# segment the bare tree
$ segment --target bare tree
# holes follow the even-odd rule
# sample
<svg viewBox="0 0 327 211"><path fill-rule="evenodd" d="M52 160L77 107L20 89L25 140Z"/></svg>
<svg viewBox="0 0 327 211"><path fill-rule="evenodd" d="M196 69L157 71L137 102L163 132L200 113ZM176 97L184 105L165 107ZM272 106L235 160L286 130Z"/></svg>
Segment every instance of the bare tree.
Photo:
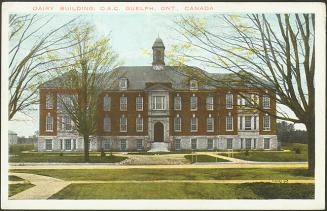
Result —
<svg viewBox="0 0 327 211"><path fill-rule="evenodd" d="M28 113L27 110L29 109L38 102L38 88L41 83L46 80L57 75L58 68L70 65L65 62L67 58L59 58L58 55L61 54L66 49L77 44L71 40L67 33L65 33L65 28L70 26L77 18L72 19L64 23L58 24L53 28L49 28L56 16L32 15L22 15L14 14L9 16L9 26L10 30L9 35L9 93L9 98L8 119L11 120L17 112Z"/></svg>
<svg viewBox="0 0 327 211"><path fill-rule="evenodd" d="M306 127L308 134L308 152L309 170L313 175L315 166L315 89L314 84L315 62L315 16L311 14L278 14L274 15L254 14L240 16L236 15L215 16L210 18L197 16L180 17L175 23L175 28L183 38L181 47L175 47L175 63L186 64L190 59L199 61L208 68L229 71L241 79L244 83L261 90L268 90L270 94L278 104L288 107L294 113L295 118L291 117L288 113L280 109L276 117L280 119L297 123L303 123ZM225 82L213 77L210 73L203 72L199 77L213 85Z"/></svg>
<svg viewBox="0 0 327 211"><path fill-rule="evenodd" d="M74 129L84 138L84 148L85 162L89 162L89 141L92 136L96 135L97 131L98 119L97 107L101 100L99 100L100 94L106 89L110 88L115 82L117 75L118 74L111 70L118 65L118 55L111 49L109 36L104 36L99 38L95 38L94 27L87 23L77 25L70 32L70 36L79 44L71 48L69 53L74 59L74 65L70 68L63 81L60 82L61 87L65 90L62 96L57 99L64 109L64 111L70 118L74 124Z"/></svg>

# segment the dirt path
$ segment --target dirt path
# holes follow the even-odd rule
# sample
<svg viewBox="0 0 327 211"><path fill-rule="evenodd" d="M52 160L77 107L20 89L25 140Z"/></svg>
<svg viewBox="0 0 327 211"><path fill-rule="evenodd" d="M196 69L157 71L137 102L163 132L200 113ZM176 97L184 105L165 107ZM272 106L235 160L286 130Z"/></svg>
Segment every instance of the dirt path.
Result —
<svg viewBox="0 0 327 211"><path fill-rule="evenodd" d="M10 175L14 175L23 179L30 182L36 186L30 188L15 195L10 197L9 199L11 200L40 199L47 199L65 187L70 184L70 182L64 181L56 178L38 175L33 174L21 173L10 173Z"/></svg>

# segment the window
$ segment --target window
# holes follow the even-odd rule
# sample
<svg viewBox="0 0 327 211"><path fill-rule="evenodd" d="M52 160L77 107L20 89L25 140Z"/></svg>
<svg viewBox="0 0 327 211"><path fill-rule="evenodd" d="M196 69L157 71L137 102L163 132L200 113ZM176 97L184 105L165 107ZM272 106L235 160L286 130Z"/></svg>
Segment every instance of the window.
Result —
<svg viewBox="0 0 327 211"><path fill-rule="evenodd" d="M72 130L72 126L71 119L69 115L64 115L62 116L61 117L61 130L64 131L70 131Z"/></svg>
<svg viewBox="0 0 327 211"><path fill-rule="evenodd" d="M207 119L207 132L214 132L214 119L211 115L210 113L209 116Z"/></svg>
<svg viewBox="0 0 327 211"><path fill-rule="evenodd" d="M120 147L122 151L127 150L127 140L126 139L122 139L120 142Z"/></svg>
<svg viewBox="0 0 327 211"><path fill-rule="evenodd" d="M180 150L181 148L181 140L179 139L175 139L175 150Z"/></svg>
<svg viewBox="0 0 327 211"><path fill-rule="evenodd" d="M192 111L197 110L197 97L193 95L192 97L191 95L190 102L191 106L191 110L194 110Z"/></svg>
<svg viewBox="0 0 327 211"><path fill-rule="evenodd" d="M155 110L165 110L165 96L152 96L152 109Z"/></svg>
<svg viewBox="0 0 327 211"><path fill-rule="evenodd" d="M76 150L77 146L76 143L76 139L73 139L73 150Z"/></svg>
<svg viewBox="0 0 327 211"><path fill-rule="evenodd" d="M268 95L264 95L263 98L263 108L270 108L270 97Z"/></svg>
<svg viewBox="0 0 327 211"><path fill-rule="evenodd" d="M177 110L181 110L181 97L179 96L175 96L174 101L174 109Z"/></svg>
<svg viewBox="0 0 327 211"><path fill-rule="evenodd" d="M251 138L246 138L245 141L245 148L247 149L251 149Z"/></svg>
<svg viewBox="0 0 327 211"><path fill-rule="evenodd" d="M263 117L263 130L270 130L270 116L267 114L266 113Z"/></svg>
<svg viewBox="0 0 327 211"><path fill-rule="evenodd" d="M52 139L46 139L45 142L45 149L48 151L52 150Z"/></svg>
<svg viewBox="0 0 327 211"><path fill-rule="evenodd" d="M257 139L255 137L253 140L253 149L256 149L257 141Z"/></svg>
<svg viewBox="0 0 327 211"><path fill-rule="evenodd" d="M46 95L46 109L52 109L53 107L53 98L51 94L47 94L49 95Z"/></svg>
<svg viewBox="0 0 327 211"><path fill-rule="evenodd" d="M251 118L252 120L251 116L245 116L245 130L251 130Z"/></svg>
<svg viewBox="0 0 327 211"><path fill-rule="evenodd" d="M239 116L239 129L242 130L243 130L243 116Z"/></svg>
<svg viewBox="0 0 327 211"><path fill-rule="evenodd" d="M60 150L63 150L63 140L62 139L58 140L60 141Z"/></svg>
<svg viewBox="0 0 327 211"><path fill-rule="evenodd" d="M243 97L244 103L245 106L250 107L252 104L251 99L252 101L251 96L250 94L243 94L244 98Z"/></svg>
<svg viewBox="0 0 327 211"><path fill-rule="evenodd" d="M227 138L227 149L233 149L233 139L231 138Z"/></svg>
<svg viewBox="0 0 327 211"><path fill-rule="evenodd" d="M103 100L103 110L106 111L110 111L111 103L111 98L107 95L106 95Z"/></svg>
<svg viewBox="0 0 327 211"><path fill-rule="evenodd" d="M264 138L264 149L270 149L270 138Z"/></svg>
<svg viewBox="0 0 327 211"><path fill-rule="evenodd" d="M208 139L207 142L207 148L208 150L212 150L213 148L213 139Z"/></svg>
<svg viewBox="0 0 327 211"><path fill-rule="evenodd" d="M127 132L127 118L124 114L122 117L121 115L120 122L120 132Z"/></svg>
<svg viewBox="0 0 327 211"><path fill-rule="evenodd" d="M103 127L104 131L106 132L110 132L111 130L111 118L106 115L104 118Z"/></svg>
<svg viewBox="0 0 327 211"><path fill-rule="evenodd" d="M71 145L71 139L65 139L65 150L71 150L72 146Z"/></svg>
<svg viewBox="0 0 327 211"><path fill-rule="evenodd" d="M143 150L143 141L144 140L140 139L135 140L137 141L136 146L137 146L137 150Z"/></svg>
<svg viewBox="0 0 327 211"><path fill-rule="evenodd" d="M136 131L140 132L143 131L143 117L141 117L140 113L136 119Z"/></svg>
<svg viewBox="0 0 327 211"><path fill-rule="evenodd" d="M207 110L213 110L213 97L212 96L208 96L206 99L206 102Z"/></svg>
<svg viewBox="0 0 327 211"><path fill-rule="evenodd" d="M227 115L226 118L226 131L232 131L233 129L233 116L229 113L228 117Z"/></svg>
<svg viewBox="0 0 327 211"><path fill-rule="evenodd" d="M121 78L119 84L120 89L122 90L126 90L127 89L127 85L128 81L126 78Z"/></svg>
<svg viewBox="0 0 327 211"><path fill-rule="evenodd" d="M53 118L50 114L49 112L46 118L46 131L53 131Z"/></svg>
<svg viewBox="0 0 327 211"><path fill-rule="evenodd" d="M195 80L191 80L190 83L190 90L197 90L198 88L198 82Z"/></svg>
<svg viewBox="0 0 327 211"><path fill-rule="evenodd" d="M120 110L123 111L127 111L127 97L123 96L121 97L120 98Z"/></svg>
<svg viewBox="0 0 327 211"><path fill-rule="evenodd" d="M255 127L253 127L255 131L257 128L257 116L254 116L254 122L253 126Z"/></svg>
<svg viewBox="0 0 327 211"><path fill-rule="evenodd" d="M139 97L141 96L137 97L136 98L136 110L139 111L143 111L143 97Z"/></svg>
<svg viewBox="0 0 327 211"><path fill-rule="evenodd" d="M103 149L106 150L110 150L111 148L111 140L104 140L103 143Z"/></svg>
<svg viewBox="0 0 327 211"><path fill-rule="evenodd" d="M57 99L57 110L62 112L66 110L66 108L69 108L73 106L73 95L68 95L66 94L62 95L58 94Z"/></svg>
<svg viewBox="0 0 327 211"><path fill-rule="evenodd" d="M197 139L191 139L191 148L192 150L196 150L197 148Z"/></svg>
<svg viewBox="0 0 327 211"><path fill-rule="evenodd" d="M177 132L181 131L181 118L177 113L177 117L175 117L174 122L174 130Z"/></svg>
<svg viewBox="0 0 327 211"><path fill-rule="evenodd" d="M193 117L191 119L191 132L196 132L198 128L198 118L194 117L196 116L194 114Z"/></svg>
<svg viewBox="0 0 327 211"><path fill-rule="evenodd" d="M232 109L233 107L233 94L226 94L226 108L228 109Z"/></svg>

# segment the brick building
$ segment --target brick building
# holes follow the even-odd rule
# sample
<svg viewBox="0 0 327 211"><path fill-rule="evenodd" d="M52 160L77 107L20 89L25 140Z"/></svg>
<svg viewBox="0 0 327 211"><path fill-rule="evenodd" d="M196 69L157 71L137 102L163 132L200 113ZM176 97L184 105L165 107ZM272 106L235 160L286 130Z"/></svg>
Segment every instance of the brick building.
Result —
<svg viewBox="0 0 327 211"><path fill-rule="evenodd" d="M165 65L164 56L165 47L161 39L157 38L153 45L153 61L152 66L121 66L112 71L121 73L117 84L106 90L99 96L98 111L98 131L96 136L91 138L90 148L93 152L101 149L117 151L128 151L149 150L158 143L168 150L220 150L259 149L272 150L277 148L276 121L273 115L276 111L275 100L269 97L266 91L258 90L245 86L231 89L225 86L212 86L201 83L193 78L189 78L177 71L178 67ZM83 138L75 132L70 117L60 112L60 106L57 102L58 96L69 92L53 81L58 81L62 79L58 78L44 84L40 89L40 122L39 151L83 151ZM211 74L218 80L234 80L238 77L234 74ZM247 94L261 109L251 109L248 104L248 100L244 99Z"/></svg>

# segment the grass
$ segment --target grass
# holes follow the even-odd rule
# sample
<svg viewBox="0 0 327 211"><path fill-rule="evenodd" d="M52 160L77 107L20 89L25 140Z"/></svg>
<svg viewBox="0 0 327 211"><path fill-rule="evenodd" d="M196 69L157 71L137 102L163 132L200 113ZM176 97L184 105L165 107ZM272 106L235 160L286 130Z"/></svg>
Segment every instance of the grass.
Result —
<svg viewBox="0 0 327 211"><path fill-rule="evenodd" d="M231 162L229 161L224 159L218 158L212 156L206 155L185 155L184 158L185 158L191 162L191 163L198 162Z"/></svg>
<svg viewBox="0 0 327 211"><path fill-rule="evenodd" d="M314 195L314 185L308 184L271 184L265 183L231 184L211 184L189 183L169 183L161 184L159 183L143 184L128 183L130 184L71 184L52 196L51 199L312 199Z"/></svg>
<svg viewBox="0 0 327 211"><path fill-rule="evenodd" d="M21 178L13 175L9 175L9 181L23 181L25 180Z"/></svg>
<svg viewBox="0 0 327 211"><path fill-rule="evenodd" d="M23 184L9 184L9 197L17 194L34 186L33 184L29 183L25 183Z"/></svg>
<svg viewBox="0 0 327 211"><path fill-rule="evenodd" d="M34 145L32 144L11 144L13 145L9 145L9 154L12 155L17 155L21 153L23 151L30 151L34 150Z"/></svg>
<svg viewBox="0 0 327 211"><path fill-rule="evenodd" d="M84 155L81 153L65 153L61 156L60 157L60 153L24 153L14 156L9 157L9 162L17 163L24 162L46 162L53 163L51 162L62 163L83 163L84 161ZM118 156L113 156L115 155L109 156L101 157L96 154L90 154L90 163L114 163L122 161L126 159L128 157Z"/></svg>
<svg viewBox="0 0 327 211"><path fill-rule="evenodd" d="M84 180L144 180L165 180L169 179L174 180L213 180L254 179L282 180L289 179L313 179L305 168L291 168L289 169L285 168L281 169L277 168L257 169L253 168L245 169L247 168L241 169L237 168L233 169L203 169L199 168L195 169L183 169L178 168L174 169L45 169L19 169L11 170L11 172L16 172L29 173L53 177L69 181Z"/></svg>

